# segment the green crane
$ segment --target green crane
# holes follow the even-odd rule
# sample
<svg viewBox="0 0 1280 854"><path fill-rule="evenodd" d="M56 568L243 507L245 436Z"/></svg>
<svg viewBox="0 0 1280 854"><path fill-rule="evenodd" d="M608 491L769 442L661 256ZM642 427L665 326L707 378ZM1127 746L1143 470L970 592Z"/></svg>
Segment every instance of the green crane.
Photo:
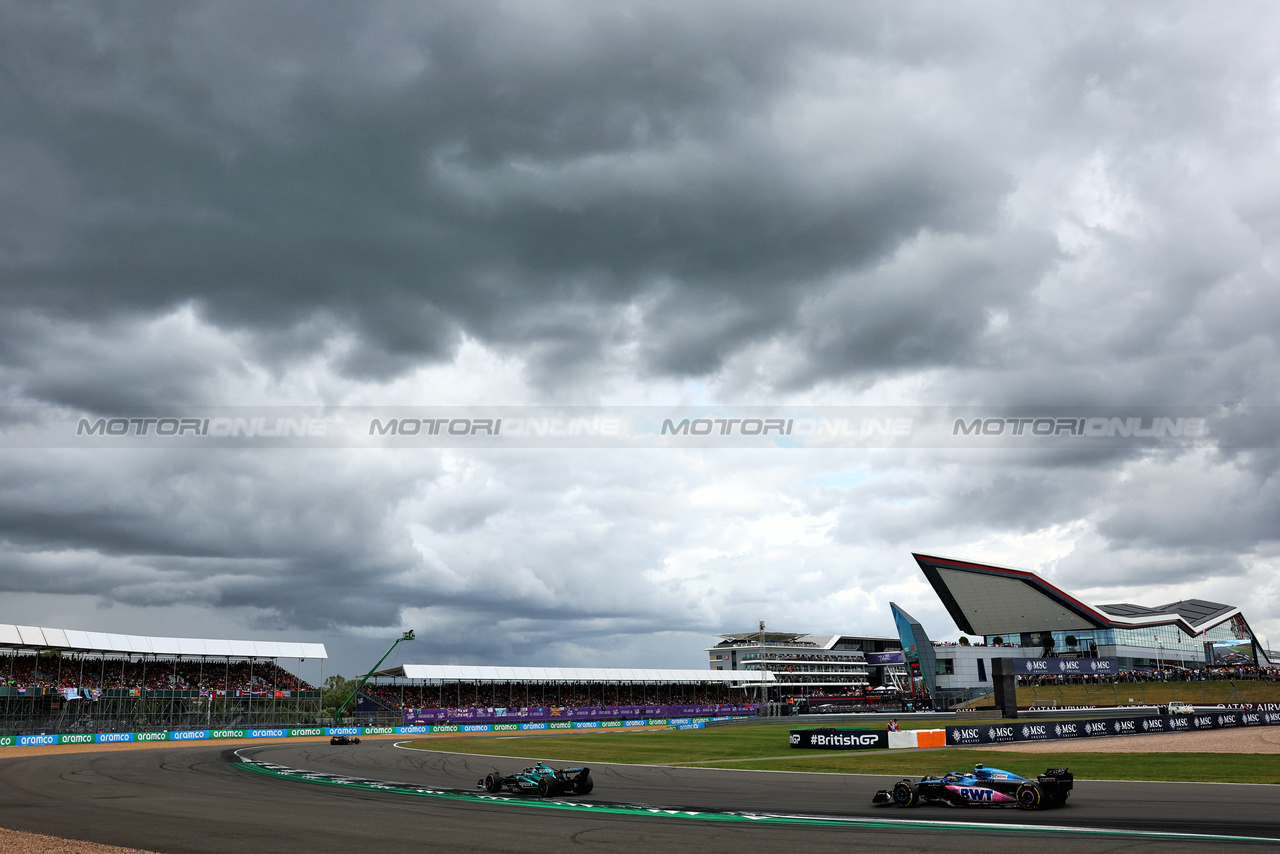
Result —
<svg viewBox="0 0 1280 854"><path fill-rule="evenodd" d="M339 706L334 715L334 725L339 727L342 723L342 715L343 711L391 653L401 642L415 640L414 630L409 630L396 640L372 669L364 675L355 688L343 703Z"/></svg>

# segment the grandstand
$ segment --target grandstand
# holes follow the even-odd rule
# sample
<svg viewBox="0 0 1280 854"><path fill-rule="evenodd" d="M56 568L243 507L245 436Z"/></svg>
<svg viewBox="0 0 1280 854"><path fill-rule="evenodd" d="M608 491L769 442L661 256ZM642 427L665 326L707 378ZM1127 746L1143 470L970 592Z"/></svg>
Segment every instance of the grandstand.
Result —
<svg viewBox="0 0 1280 854"><path fill-rule="evenodd" d="M897 701L906 675L899 638L862 635L811 635L803 633L766 631L762 624L758 631L722 634L720 642L707 650L712 670L750 674L769 674L767 699L797 703L802 709L823 708L850 710L877 707L886 701Z"/></svg>
<svg viewBox="0 0 1280 854"><path fill-rule="evenodd" d="M748 714L753 708L753 697L774 681L772 674L758 673L660 669L513 667L404 664L375 672L364 689L364 702L357 705L356 716L376 721L394 717L408 725L451 721L500 722L505 720L610 719L711 714Z"/></svg>
<svg viewBox="0 0 1280 854"><path fill-rule="evenodd" d="M0 624L0 734L58 731L63 733L163 729L243 727L316 722L320 714L321 692L278 664L280 659L326 659L324 644L141 636Z"/></svg>

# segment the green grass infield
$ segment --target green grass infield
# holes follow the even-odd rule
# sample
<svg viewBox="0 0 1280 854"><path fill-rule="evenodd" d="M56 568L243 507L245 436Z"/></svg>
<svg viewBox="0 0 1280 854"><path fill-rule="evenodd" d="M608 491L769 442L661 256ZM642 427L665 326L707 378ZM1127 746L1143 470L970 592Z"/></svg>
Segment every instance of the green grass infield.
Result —
<svg viewBox="0 0 1280 854"><path fill-rule="evenodd" d="M840 751L793 750L789 747L787 726L762 724L682 731L611 732L497 737L477 736L416 741L410 746L428 750L554 761L692 766L775 771L835 773L913 777L969 768L977 762L1029 776L1049 768L1068 768L1080 779L1195 782L1280 783L1280 757L1275 754L1026 752L955 748L916 750Z"/></svg>

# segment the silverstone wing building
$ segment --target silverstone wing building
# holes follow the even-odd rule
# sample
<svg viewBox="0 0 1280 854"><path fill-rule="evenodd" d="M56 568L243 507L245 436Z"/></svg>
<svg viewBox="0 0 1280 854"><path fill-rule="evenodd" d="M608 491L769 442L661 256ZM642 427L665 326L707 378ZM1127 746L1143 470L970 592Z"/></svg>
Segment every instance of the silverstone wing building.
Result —
<svg viewBox="0 0 1280 854"><path fill-rule="evenodd" d="M1273 666L1240 607L1198 599L1187 599L1150 607L1128 603L1094 605L1056 586L1032 571L940 556L913 554L915 560L962 633L983 637L983 647L934 646L916 621L892 604L904 650L914 651L931 694L958 694L967 689L990 689L991 658L1064 657L1116 658L1122 670L1189 669L1219 666ZM933 662L923 662L925 649Z"/></svg>

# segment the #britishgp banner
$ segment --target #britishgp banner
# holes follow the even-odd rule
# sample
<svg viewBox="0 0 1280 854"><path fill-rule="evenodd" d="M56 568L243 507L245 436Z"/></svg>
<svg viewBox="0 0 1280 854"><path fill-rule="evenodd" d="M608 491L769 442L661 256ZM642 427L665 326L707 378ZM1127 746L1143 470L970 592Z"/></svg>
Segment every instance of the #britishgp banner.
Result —
<svg viewBox="0 0 1280 854"><path fill-rule="evenodd" d="M839 750L888 749L888 732L882 731L839 729L790 730L790 744L791 748Z"/></svg>

